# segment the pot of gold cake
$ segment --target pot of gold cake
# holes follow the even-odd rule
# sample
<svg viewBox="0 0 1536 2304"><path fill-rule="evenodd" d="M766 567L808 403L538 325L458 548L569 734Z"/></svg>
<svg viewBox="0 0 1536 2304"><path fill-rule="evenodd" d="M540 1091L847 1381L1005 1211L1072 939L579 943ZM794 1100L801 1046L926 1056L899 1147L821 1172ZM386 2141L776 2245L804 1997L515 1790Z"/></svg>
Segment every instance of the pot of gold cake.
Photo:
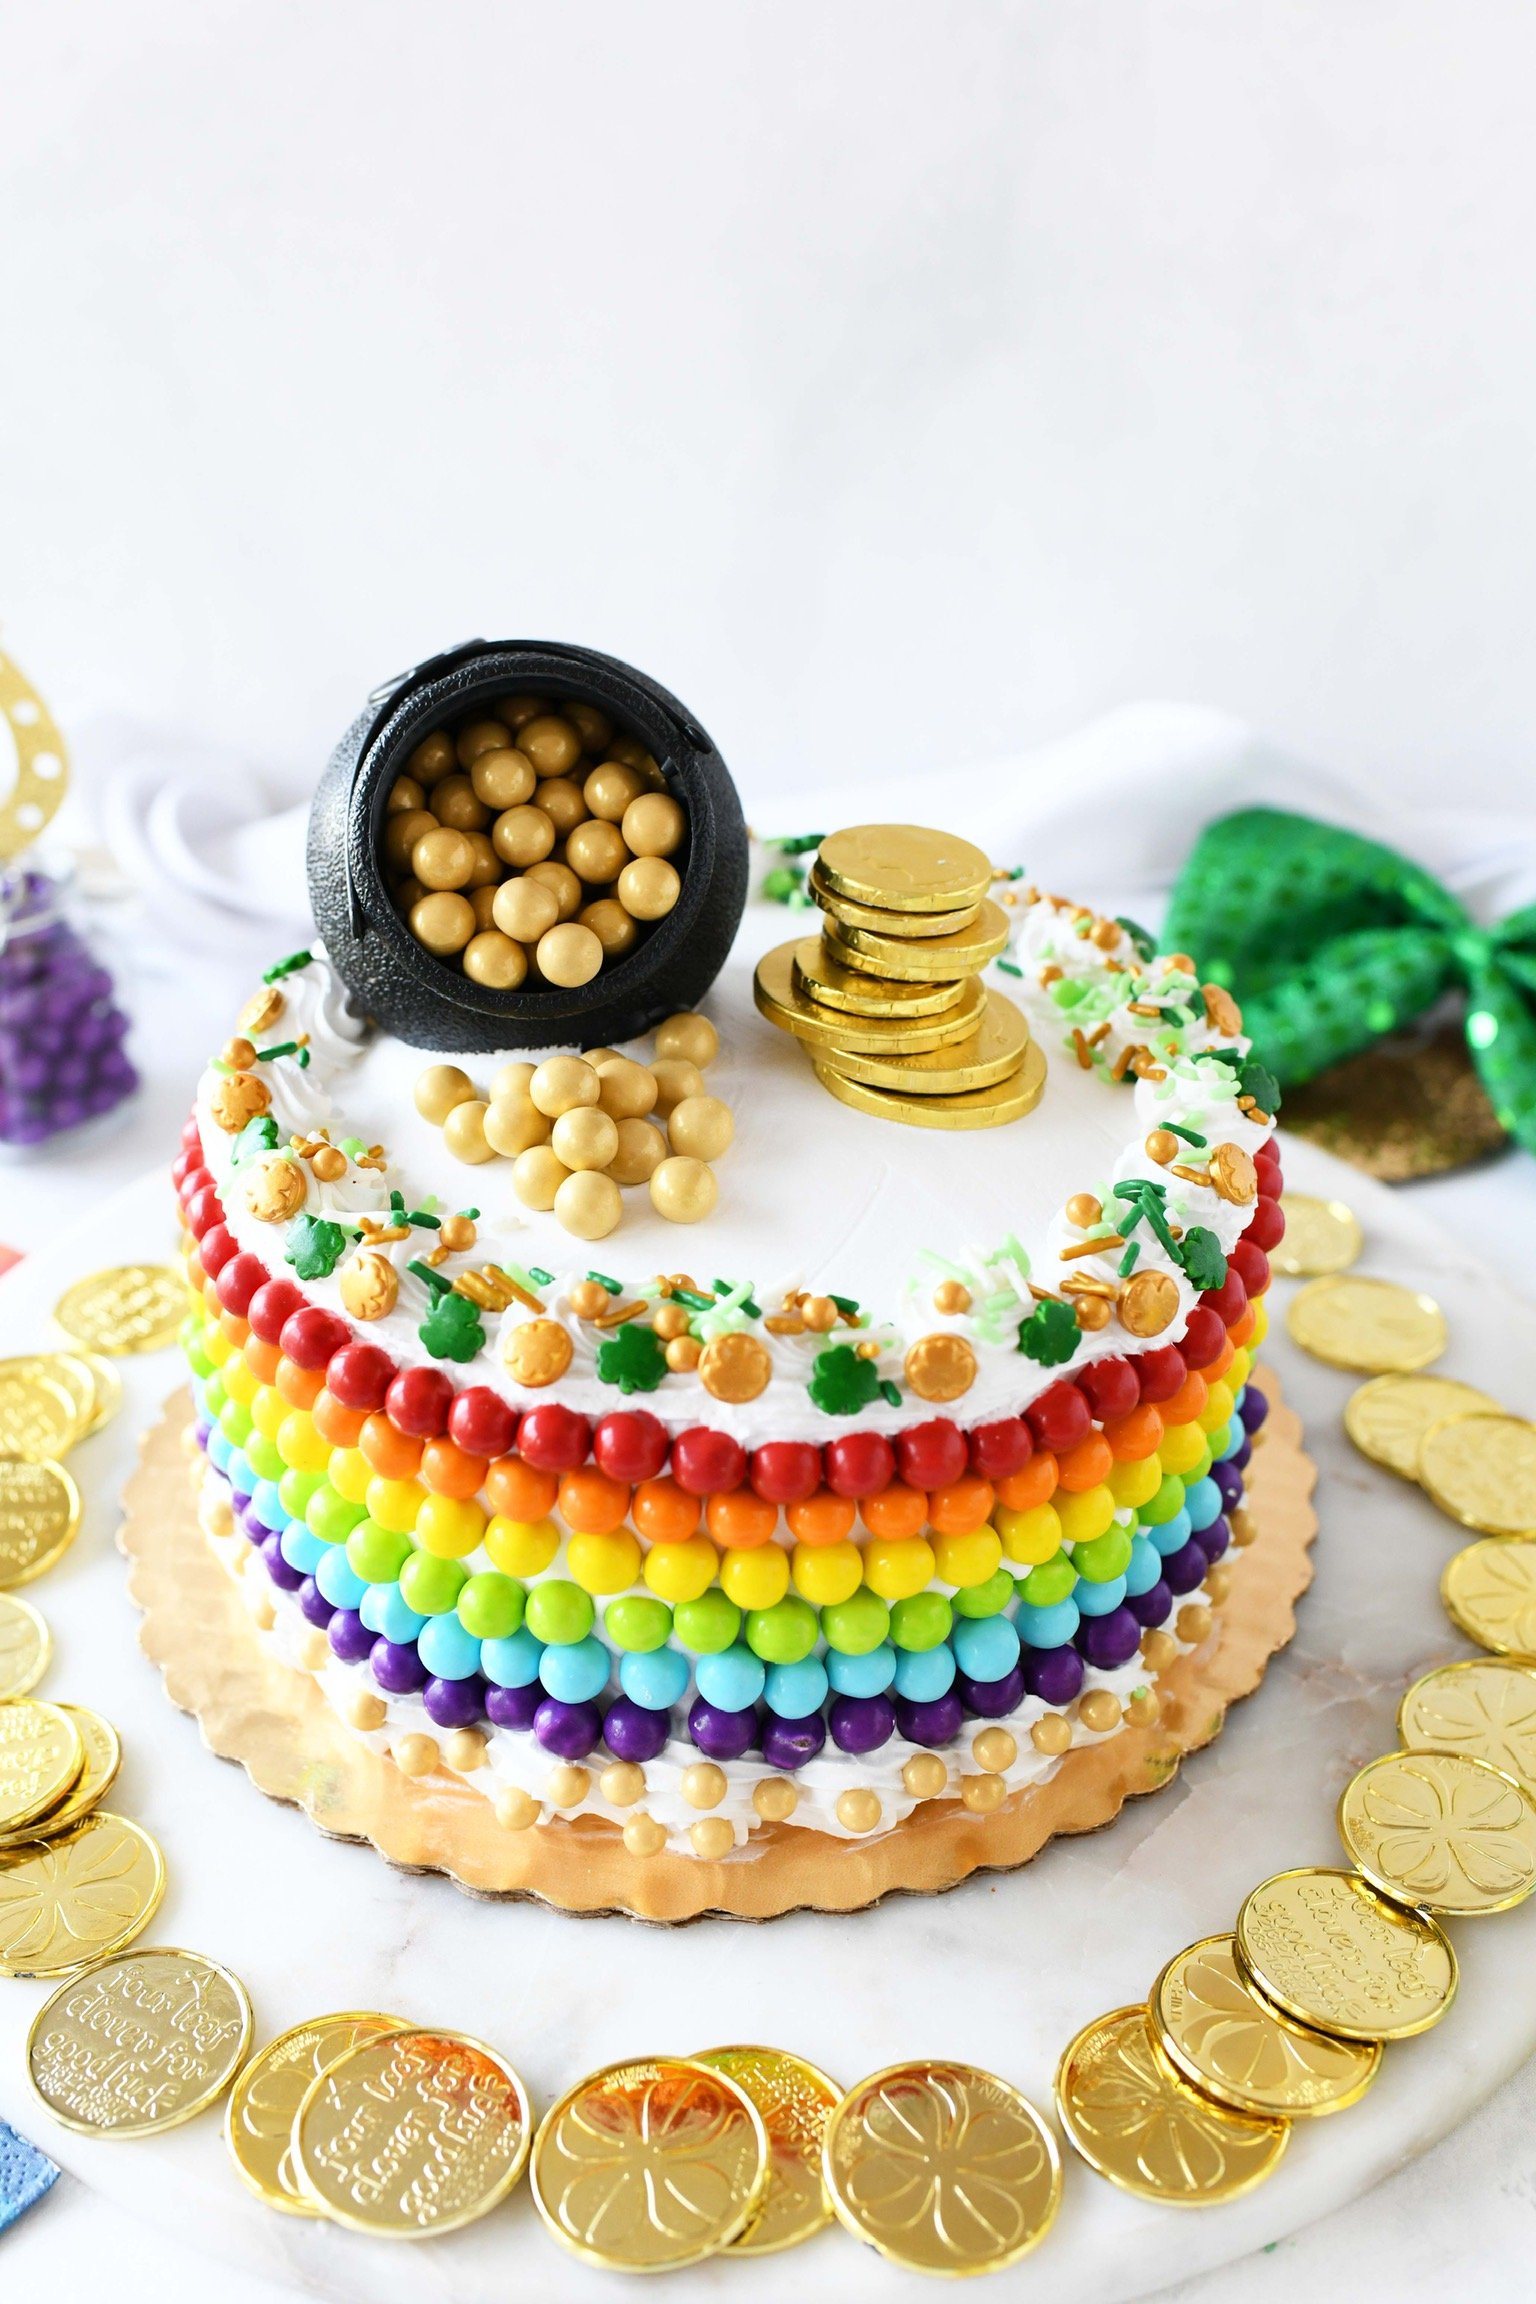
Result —
<svg viewBox="0 0 1536 2304"><path fill-rule="evenodd" d="M361 1008L406 1043L446 1051L621 1042L698 1003L723 965L741 919L748 883L748 839L736 787L712 741L678 699L640 671L591 649L541 642L475 640L422 663L375 692L331 756L308 827L308 876L315 917L334 966Z"/></svg>

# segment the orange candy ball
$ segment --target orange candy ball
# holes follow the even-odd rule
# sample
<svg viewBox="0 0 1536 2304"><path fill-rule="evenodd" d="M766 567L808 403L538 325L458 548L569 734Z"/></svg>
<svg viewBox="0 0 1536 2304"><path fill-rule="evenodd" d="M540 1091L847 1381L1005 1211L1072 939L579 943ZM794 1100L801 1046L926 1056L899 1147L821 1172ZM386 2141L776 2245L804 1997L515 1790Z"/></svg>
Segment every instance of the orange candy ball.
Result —
<svg viewBox="0 0 1536 2304"><path fill-rule="evenodd" d="M560 1479L558 1500L560 1512L570 1528L580 1533L598 1535L611 1533L622 1525L630 1509L631 1491L628 1484L612 1478L595 1467L586 1467L566 1474Z"/></svg>
<svg viewBox="0 0 1536 2304"><path fill-rule="evenodd" d="M435 1494L466 1502L478 1493L487 1472L488 1459L468 1452L446 1437L439 1436L426 1443L421 1454L420 1475L426 1487Z"/></svg>
<svg viewBox="0 0 1536 2304"><path fill-rule="evenodd" d="M1151 1403L1143 1403L1123 1416L1105 1424L1104 1433L1116 1462L1140 1462L1155 1452L1163 1436L1165 1421L1161 1408Z"/></svg>
<svg viewBox="0 0 1536 2304"><path fill-rule="evenodd" d="M854 1500L837 1495L829 1489L821 1488L810 1497L787 1506L786 1518L790 1531L797 1541L810 1545L828 1545L844 1541L849 1537L855 1521Z"/></svg>
<svg viewBox="0 0 1536 2304"><path fill-rule="evenodd" d="M1020 1471L997 1484L997 1500L1009 1510L1029 1511L1050 1500L1058 1485L1058 1467L1056 1457L1048 1451L1036 1454Z"/></svg>
<svg viewBox="0 0 1536 2304"><path fill-rule="evenodd" d="M897 1481L879 1493L862 1499L859 1506L860 1516L870 1535L878 1539L898 1540L919 1534L928 1524L928 1498L926 1493Z"/></svg>
<svg viewBox="0 0 1536 2304"><path fill-rule="evenodd" d="M396 1480L412 1479L420 1469L423 1451L421 1442L399 1431L385 1414L376 1411L367 1417L359 1436L358 1445L367 1461L381 1478Z"/></svg>
<svg viewBox="0 0 1536 2304"><path fill-rule="evenodd" d="M706 1508L707 1525L712 1538L725 1549L749 1549L769 1542L774 1536L778 1522L778 1507L756 1495L749 1487L711 1495Z"/></svg>
<svg viewBox="0 0 1536 2304"><path fill-rule="evenodd" d="M320 1370L305 1369L281 1356L275 1375L275 1386L283 1399L293 1406L306 1409L312 1408L324 1386L324 1373Z"/></svg>
<svg viewBox="0 0 1536 2304"><path fill-rule="evenodd" d="M1111 1444L1101 1431L1090 1431L1083 1440L1058 1459L1058 1486L1067 1493L1081 1493L1103 1484L1108 1477L1115 1459Z"/></svg>
<svg viewBox="0 0 1536 2304"><path fill-rule="evenodd" d="M972 1533L985 1524L995 1502L996 1493L992 1484L978 1475L966 1474L949 1486L932 1493L929 1498L929 1525L939 1534L964 1535Z"/></svg>
<svg viewBox="0 0 1536 2304"><path fill-rule="evenodd" d="M681 1489L671 1476L662 1476L642 1482L635 1492L632 1508L633 1525L652 1543L683 1542L697 1530L701 1509L700 1500Z"/></svg>
<svg viewBox="0 0 1536 2304"><path fill-rule="evenodd" d="M1209 1387L1203 1375L1191 1370L1177 1392L1161 1406L1165 1428L1188 1423L1198 1418L1206 1404Z"/></svg>
<svg viewBox="0 0 1536 2304"><path fill-rule="evenodd" d="M540 1521L554 1508L559 1492L559 1479L554 1473L541 1470L510 1454L494 1460L484 1475L485 1492L494 1514L528 1525Z"/></svg>
<svg viewBox="0 0 1536 2304"><path fill-rule="evenodd" d="M321 1437L338 1447L351 1447L356 1445L367 1417L365 1412L347 1408L323 1387L311 1410L316 1428Z"/></svg>

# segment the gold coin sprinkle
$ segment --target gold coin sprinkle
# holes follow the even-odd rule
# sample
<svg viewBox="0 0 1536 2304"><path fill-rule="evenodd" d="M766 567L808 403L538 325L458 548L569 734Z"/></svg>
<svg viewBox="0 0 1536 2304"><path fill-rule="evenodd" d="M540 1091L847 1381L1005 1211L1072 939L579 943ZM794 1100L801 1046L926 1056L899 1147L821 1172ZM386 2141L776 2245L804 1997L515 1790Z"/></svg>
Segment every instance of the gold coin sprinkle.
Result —
<svg viewBox="0 0 1536 2304"><path fill-rule="evenodd" d="M1387 1895L1436 1913L1471 1915L1501 1911L1521 1902L1536 1886L1536 1805L1512 1779L1480 1760L1438 1751L1389 1754L1361 1769L1345 1789L1339 1804L1339 1831L1348 1852L1363 1876Z"/></svg>
<svg viewBox="0 0 1536 2304"><path fill-rule="evenodd" d="M12 1594L0 1593L0 1703L23 1696L41 1680L52 1654L52 1637L45 1619L33 1606Z"/></svg>
<svg viewBox="0 0 1536 2304"><path fill-rule="evenodd" d="M1148 2010L1140 2006L1119 2009L1084 2027L1062 2056L1055 2083L1058 2110L1070 2141L1091 2167L1122 2189L1149 2200L1172 2205L1205 2205L1234 2199L1260 2183L1277 2166L1291 2134L1288 2121L1240 2113L1212 2101L1184 2083L1156 2053Z"/></svg>
<svg viewBox="0 0 1536 2304"><path fill-rule="evenodd" d="M31 1462L15 1457L0 1458L0 1589L27 1582L52 1567L72 1543L80 1524L81 1500L72 1476L54 1461Z"/></svg>
<svg viewBox="0 0 1536 2304"><path fill-rule="evenodd" d="M1438 1305L1428 1296L1382 1280L1349 1275L1312 1280L1295 1295L1287 1311L1287 1327L1294 1341L1314 1356L1336 1366L1366 1373L1408 1372L1423 1368L1439 1358L1447 1344L1446 1322Z"/></svg>
<svg viewBox="0 0 1536 2304"><path fill-rule="evenodd" d="M116 1355L161 1349L173 1343L186 1310L186 1289L179 1275L167 1265L134 1264L101 1271L74 1284L55 1306L54 1319L69 1336L90 1351Z"/></svg>
<svg viewBox="0 0 1536 2304"><path fill-rule="evenodd" d="M596 2072L562 2097L544 2118L535 2141L530 2178L537 2209L553 2236L585 2262L634 2272L684 2269L727 2247L745 2231L766 2195L771 2163L766 2128L753 2100L733 2078L691 2060L660 2058L613 2065Z"/></svg>
<svg viewBox="0 0 1536 2304"><path fill-rule="evenodd" d="M1485 1412L1499 1414L1498 1403L1474 1388L1450 1379L1420 1374L1388 1374L1371 1379L1352 1395L1344 1411L1345 1430L1353 1445L1369 1459L1413 1482L1419 1478L1420 1447L1433 1427L1450 1419Z"/></svg>
<svg viewBox="0 0 1536 2304"><path fill-rule="evenodd" d="M1281 1205L1285 1220L1285 1233L1280 1243L1269 1252L1273 1270L1288 1277L1327 1275L1346 1270L1358 1260L1363 1248L1363 1234L1357 1217L1347 1204L1336 1200L1327 1201L1303 1194L1287 1192L1282 1195Z"/></svg>
<svg viewBox="0 0 1536 2304"><path fill-rule="evenodd" d="M58 1802L25 1828L0 1834L0 1849L27 1838L52 1838L69 1829L92 1811L100 1802L115 1781L121 1765L121 1744L115 1727L89 1708L72 1705L59 1705L76 1726L84 1752L84 1764L74 1782Z"/></svg>
<svg viewBox="0 0 1536 2304"><path fill-rule="evenodd" d="M1441 1599L1452 1620L1466 1636L1495 1653L1536 1659L1536 1541L1485 1539L1463 1549L1449 1561L1441 1577Z"/></svg>
<svg viewBox="0 0 1536 2304"><path fill-rule="evenodd" d="M1182 2078L1236 2110L1275 2117L1317 2116L1340 2110L1358 2101L1375 2077L1381 2061L1380 2043L1343 2041L1297 2024L1266 2004L1248 1985L1238 1965L1232 1936L1209 1937L1175 1956L1160 1974L1150 2002L1160 2048Z"/></svg>
<svg viewBox="0 0 1536 2304"><path fill-rule="evenodd" d="M0 1976L56 1976L125 1947L141 1933L160 1904L165 1884L164 1861L156 1841L135 1822L98 1809L68 1833L54 1840L31 1839L0 1853Z"/></svg>
<svg viewBox="0 0 1536 2304"><path fill-rule="evenodd" d="M1422 1677L1404 1694L1398 1718L1400 1740L1406 1749L1454 1752L1485 1761L1515 1779L1527 1794L1536 1797L1536 1667L1505 1661L1475 1659L1446 1665Z"/></svg>
<svg viewBox="0 0 1536 2304"><path fill-rule="evenodd" d="M1536 1533L1536 1425L1497 1411L1455 1416L1426 1433L1419 1452L1418 1478L1432 1500L1460 1524L1494 1536L1516 1536Z"/></svg>
<svg viewBox="0 0 1536 2304"><path fill-rule="evenodd" d="M822 2150L827 2123L843 2092L825 2074L800 2057L774 2049L747 2046L709 2050L689 2059L734 2080L756 2106L767 2134L770 2160L768 2187L762 2205L744 2232L731 2245L732 2254L757 2256L777 2253L804 2241L832 2219L833 2210L822 2179Z"/></svg>
<svg viewBox="0 0 1536 2304"><path fill-rule="evenodd" d="M1268 2000L1296 2020L1347 2039L1363 2041L1404 2039L1428 2029L1447 2012L1457 1988L1457 1967L1451 1944L1433 1920L1385 1900L1355 1874L1306 1866L1275 1875L1251 1890L1238 1915L1235 1942L1242 1969Z"/></svg>
<svg viewBox="0 0 1536 2304"><path fill-rule="evenodd" d="M295 2026L268 2042L240 2071L231 2093L225 2123L226 2142L238 2175L261 2200L281 2212L307 2217L319 2216L319 2207L302 2191L292 2157L293 2121L308 2090L324 2071L355 2046L408 2028L398 2019L372 2013L349 2013L321 2016Z"/></svg>
<svg viewBox="0 0 1536 2304"><path fill-rule="evenodd" d="M486 2045L458 2034L413 2029L359 2042L310 2082L293 2124L294 2165L304 2194L330 2219L377 2237L410 2239L457 2229L484 2215L512 2191L527 2161L532 2125L530 2102L520 2077Z"/></svg>
<svg viewBox="0 0 1536 2304"><path fill-rule="evenodd" d="M0 1705L0 1832L11 1835L28 1828L65 1797L81 1774L86 1757L78 1726L64 1707L28 1697Z"/></svg>
<svg viewBox="0 0 1536 2304"><path fill-rule="evenodd" d="M991 864L979 848L954 835L920 826L883 824L850 827L829 835L821 841L816 868L823 884L832 892L884 911L925 913L978 904L991 884Z"/></svg>
<svg viewBox="0 0 1536 2304"><path fill-rule="evenodd" d="M199 1953L146 1947L98 1961L50 1995L34 2021L27 2044L28 2075L34 2092L62 2127L114 2139L142 2137L182 2125L213 2105L229 2086L249 2048L253 2013L246 1989L230 1971Z"/></svg>
<svg viewBox="0 0 1536 2304"><path fill-rule="evenodd" d="M1043 2239L1058 2212L1062 2183L1060 2156L1050 2126L1025 2096L997 2076L965 2064L923 2060L890 2068L860 2083L837 2107L828 2123L824 2151L825 2176L839 2220L851 2233L894 2262L925 2273L958 2276L998 2270L1017 2262Z"/></svg>

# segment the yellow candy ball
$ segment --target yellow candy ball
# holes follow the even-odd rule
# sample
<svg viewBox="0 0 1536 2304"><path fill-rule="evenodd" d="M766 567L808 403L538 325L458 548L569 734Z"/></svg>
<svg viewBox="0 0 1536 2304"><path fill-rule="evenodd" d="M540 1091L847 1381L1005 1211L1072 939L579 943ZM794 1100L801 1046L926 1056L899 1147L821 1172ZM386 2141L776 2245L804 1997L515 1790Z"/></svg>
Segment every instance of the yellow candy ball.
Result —
<svg viewBox="0 0 1536 2304"><path fill-rule="evenodd" d="M1252 1370L1253 1356L1248 1347L1235 1348L1233 1359L1224 1380L1234 1391L1234 1395L1246 1386Z"/></svg>
<svg viewBox="0 0 1536 2304"><path fill-rule="evenodd" d="M410 1534L414 1531L419 1513L426 1498L426 1492L416 1480L390 1480L376 1475L369 1483L364 1500L370 1517L382 1527L394 1533Z"/></svg>
<svg viewBox="0 0 1536 2304"><path fill-rule="evenodd" d="M994 1512L993 1523L1000 1536L1003 1552L1010 1561L1027 1566L1039 1565L1052 1558L1061 1548L1062 1526L1054 1506L1046 1503L1021 1512L1000 1507Z"/></svg>
<svg viewBox="0 0 1536 2304"><path fill-rule="evenodd" d="M275 1443L279 1430L291 1411L290 1404L272 1386L261 1386L249 1404L254 1427L265 1438Z"/></svg>
<svg viewBox="0 0 1536 2304"><path fill-rule="evenodd" d="M924 1590L935 1577L936 1563L932 1546L922 1536L900 1539L875 1539L866 1547L864 1555L864 1576L866 1584L882 1599L894 1601L912 1596Z"/></svg>
<svg viewBox="0 0 1536 2304"><path fill-rule="evenodd" d="M259 1391L263 1389L260 1379L244 1358L243 1353L233 1353L226 1365L226 1371L222 1380L228 1397L240 1406L251 1407Z"/></svg>
<svg viewBox="0 0 1536 2304"><path fill-rule="evenodd" d="M686 1097L674 1107L668 1119L668 1135L673 1152L705 1161L717 1160L730 1146L734 1138L734 1120L729 1107L719 1098L702 1095Z"/></svg>
<svg viewBox="0 0 1536 2304"><path fill-rule="evenodd" d="M291 1410L277 1431L276 1444L286 1464L298 1472L324 1472L329 1464L332 1447L317 1430L309 1411Z"/></svg>
<svg viewBox="0 0 1536 2304"><path fill-rule="evenodd" d="M592 1240L604 1238L616 1228L622 1218L622 1200L618 1184L608 1175L588 1170L567 1176L556 1191L552 1205L554 1215L564 1228L578 1238Z"/></svg>
<svg viewBox="0 0 1536 2304"><path fill-rule="evenodd" d="M984 1527L966 1535L942 1534L933 1543L937 1574L943 1582L962 1589L986 1583L1001 1565L1002 1541L992 1527Z"/></svg>
<svg viewBox="0 0 1536 2304"><path fill-rule="evenodd" d="M1205 1456L1205 1435L1197 1421L1165 1430L1158 1452L1165 1473L1174 1473L1181 1476L1190 1471Z"/></svg>
<svg viewBox="0 0 1536 2304"><path fill-rule="evenodd" d="M1252 1304L1255 1320L1255 1325L1247 1349L1253 1351L1265 1340L1269 1331L1269 1316L1266 1302L1261 1298Z"/></svg>
<svg viewBox="0 0 1536 2304"><path fill-rule="evenodd" d="M493 926L481 929L464 949L463 971L474 981L493 989L515 989L522 985L527 975L527 962L523 946Z"/></svg>
<svg viewBox="0 0 1536 2304"><path fill-rule="evenodd" d="M498 1513L487 1523L484 1534L484 1547L494 1567L504 1573L521 1578L536 1576L549 1566L558 1552L561 1540L558 1528L548 1519L528 1524Z"/></svg>
<svg viewBox="0 0 1536 2304"><path fill-rule="evenodd" d="M1235 1410L1235 1396L1228 1382L1220 1379L1209 1387L1206 1405L1197 1420L1201 1429L1208 1434L1216 1431L1228 1423Z"/></svg>
<svg viewBox="0 0 1536 2304"><path fill-rule="evenodd" d="M727 1596L744 1610L767 1609L784 1597L789 1587L790 1567L788 1553L777 1544L771 1542L748 1550L732 1550L725 1554L720 1570L720 1583Z"/></svg>
<svg viewBox="0 0 1536 2304"><path fill-rule="evenodd" d="M698 1222L710 1214L717 1203L718 1187L713 1172L704 1162L690 1157L672 1156L661 1161L649 1179L650 1196L656 1212L671 1222L687 1224Z"/></svg>
<svg viewBox="0 0 1536 2304"><path fill-rule="evenodd" d="M620 824L632 802L646 790L645 780L635 769L621 763L608 761L591 771L583 785L583 798L593 817L614 825ZM632 852L626 847L626 858Z"/></svg>
<svg viewBox="0 0 1536 2304"><path fill-rule="evenodd" d="M572 1109L598 1104L601 1086L596 1069L583 1058L575 1056L557 1056L540 1063L531 1075L527 1089L531 1101L540 1112L554 1120Z"/></svg>
<svg viewBox="0 0 1536 2304"><path fill-rule="evenodd" d="M429 1493L419 1510L414 1533L418 1546L439 1557L462 1559L479 1547L486 1530L486 1515L478 1503Z"/></svg>
<svg viewBox="0 0 1536 2304"><path fill-rule="evenodd" d="M604 1534L579 1533L571 1537L567 1549L567 1565L571 1578L591 1595L611 1595L627 1590L639 1580L641 1569L640 1547L636 1538L624 1530Z"/></svg>
<svg viewBox="0 0 1536 2304"><path fill-rule="evenodd" d="M708 1537L696 1536L681 1542L664 1542L651 1547L644 1559L644 1582L659 1597L674 1605L699 1598L713 1583L718 1567L718 1552Z"/></svg>
<svg viewBox="0 0 1536 2304"><path fill-rule="evenodd" d="M331 1484L346 1501L365 1504L368 1487L374 1475L367 1458L358 1447L334 1450L328 1474Z"/></svg>
<svg viewBox="0 0 1536 2304"><path fill-rule="evenodd" d="M237 1348L218 1326L209 1321L199 1334L204 1353L215 1367L221 1367L227 1363Z"/></svg>
<svg viewBox="0 0 1536 2304"><path fill-rule="evenodd" d="M1164 1475L1160 1456L1155 1453L1136 1462L1117 1462L1112 1469L1106 1484L1119 1507L1136 1507L1148 1501L1156 1494Z"/></svg>
<svg viewBox="0 0 1536 2304"><path fill-rule="evenodd" d="M1055 1506L1064 1539L1073 1543L1088 1542L1105 1532L1113 1523L1117 1507L1114 1496L1106 1484L1078 1493L1058 1493Z"/></svg>
<svg viewBox="0 0 1536 2304"><path fill-rule="evenodd" d="M858 1590L863 1578L863 1561L858 1546L849 1540L830 1545L795 1545L792 1557L792 1576L795 1587L802 1597L816 1606L832 1605L848 1599Z"/></svg>

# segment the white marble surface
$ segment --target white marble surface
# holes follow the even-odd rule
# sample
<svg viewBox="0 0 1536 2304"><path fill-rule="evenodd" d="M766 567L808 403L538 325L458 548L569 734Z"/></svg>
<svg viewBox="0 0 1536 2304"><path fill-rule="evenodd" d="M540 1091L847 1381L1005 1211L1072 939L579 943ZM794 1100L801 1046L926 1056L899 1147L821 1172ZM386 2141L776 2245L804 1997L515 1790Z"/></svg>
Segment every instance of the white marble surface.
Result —
<svg viewBox="0 0 1536 2304"><path fill-rule="evenodd" d="M481 2031L515 2056L540 2101L573 2075L615 2054L756 2033L799 2046L845 2078L927 2048L996 2065L1045 2101L1055 2057L1075 2026L1119 2001L1141 1997L1168 1951L1229 1921L1250 1883L1286 1863L1335 1859L1331 1803L1354 1766L1390 1742L1395 1701L1407 1676L1459 1650L1434 1597L1451 1532L1420 1498L1356 1460L1337 1430L1350 1379L1302 1360L1280 1343L1274 1353L1323 1465L1323 1536L1297 1642L1212 1749L1189 1763L1176 1786L1087 1841L1058 1847L1020 1876L838 1922L798 1917L755 1930L715 1922L679 1935L470 1902L444 1882L396 1877L365 1851L330 1845L209 1756L134 1648L132 1612L111 1540L112 1500L129 1452L133 1413L78 1452L91 1510L80 1543L38 1592L60 1636L52 1688L98 1703L124 1728L128 1759L116 1799L162 1837L173 1883L154 1934L214 1950L247 1977L267 2033L325 2005L372 2003ZM1536 1906L1457 1932L1465 1984L1452 2018L1423 2040L1392 2052L1379 2086L1359 2109L1298 2135L1276 2178L1244 2203L1195 2217L1127 2201L1072 2163L1062 2223L1039 2262L1059 2299L1138 2294L1270 2245L1347 2202L1473 2112L1536 2047ZM406 2254L268 2216L235 2185L212 2120L133 2150L56 2135L25 2095L20 2046L42 1987L15 1983L0 1998L0 2111L53 2150L81 2185L95 2227L116 2208L148 2222L144 2262L181 2263L187 2243L247 2278L368 2304L440 2288L469 2304L516 2284L534 2300L608 2292L544 2241L525 2197L473 2232ZM1439 1292L1453 1323L1447 1368L1519 1402L1536 1394L1536 1318L1414 1208L1292 1145L1291 1180L1347 1190L1368 1228L1367 1268L1413 1278ZM9 1277L0 1291L0 1350L34 1341L63 1279L122 1254L164 1249L168 1222L149 1178ZM833 2232L799 2255L794 2275L807 2297L878 2298L916 2287ZM712 2266L690 2276L698 2293L771 2294L782 2266ZM66 2193L5 2240L30 2256L76 2212ZM131 1366L132 1410L147 1416L172 1373L164 1361ZM162 2304L197 2293L207 2269L154 2284Z"/></svg>

